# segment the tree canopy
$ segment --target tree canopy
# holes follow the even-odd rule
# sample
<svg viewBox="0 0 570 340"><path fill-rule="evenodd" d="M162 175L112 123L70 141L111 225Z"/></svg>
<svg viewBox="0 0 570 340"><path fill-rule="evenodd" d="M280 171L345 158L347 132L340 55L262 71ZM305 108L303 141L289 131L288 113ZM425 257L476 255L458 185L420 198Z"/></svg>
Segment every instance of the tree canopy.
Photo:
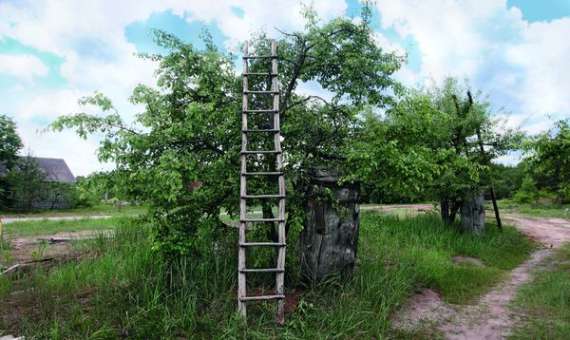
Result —
<svg viewBox="0 0 570 340"><path fill-rule="evenodd" d="M107 97L99 93L81 100L82 104L99 106L103 115L78 113L61 117L51 125L54 130L73 128L82 138L94 132L104 136L99 149L99 158L115 162L124 184L132 198L149 204L153 221L157 226L155 246L167 253L183 253L199 248L196 242L207 241L221 227L220 213L222 209L232 214L237 212L239 187L238 164L240 148L241 114L241 78L234 65L234 56L220 51L206 36L206 48L201 51L168 33L157 31L156 42L170 51L165 55L145 55L159 63L156 88L140 85L133 92L131 101L144 107L132 123L124 122ZM346 151L351 144L358 113L366 104L382 108L392 101L392 95L401 89L391 76L400 66L402 58L379 47L369 26L369 11L366 7L359 23L342 17L322 24L311 11L306 13L307 23L304 31L283 34L279 42L282 124L282 132L285 137L282 145L288 189L288 225L300 225L307 169L320 166L348 169ZM264 34L253 37L252 48L260 55L268 51L269 45ZM322 89L326 96L305 95L299 84L312 84ZM267 70L268 64L258 61L250 64L250 71ZM258 109L269 107L263 98L253 98ZM250 122L261 126L271 123L260 116ZM261 170L271 163L271 158L254 163ZM263 78L249 88L255 90L264 85ZM264 142L253 139L250 143L262 148ZM266 190L266 184L258 183L257 190Z"/></svg>
<svg viewBox="0 0 570 340"><path fill-rule="evenodd" d="M538 189L546 190L556 195L556 199L561 203L570 202L570 120L559 120L553 128L546 132L532 138L527 145L527 162L530 178L525 180L528 182L534 180ZM527 183L527 187L534 184Z"/></svg>
<svg viewBox="0 0 570 340"><path fill-rule="evenodd" d="M398 192L406 192L408 196L440 201L443 210L442 217L449 223L453 222L455 214L464 200L471 195L478 193L488 185L490 160L513 148L520 136L516 131L506 130L502 133L498 133L498 121L492 119L489 103L473 96L467 85L461 85L456 79L448 78L441 87L424 90L409 90L398 103L384 112L371 111L364 116L355 146L350 153L350 158L354 171L351 177L369 184L370 190L376 190L385 195L397 196ZM484 151L480 152L483 144Z"/></svg>
<svg viewBox="0 0 570 340"><path fill-rule="evenodd" d="M3 115L0 115L0 159L3 165L9 169L14 165L17 159L17 155L18 151L22 148L22 142L16 131L16 126L13 120L7 116Z"/></svg>

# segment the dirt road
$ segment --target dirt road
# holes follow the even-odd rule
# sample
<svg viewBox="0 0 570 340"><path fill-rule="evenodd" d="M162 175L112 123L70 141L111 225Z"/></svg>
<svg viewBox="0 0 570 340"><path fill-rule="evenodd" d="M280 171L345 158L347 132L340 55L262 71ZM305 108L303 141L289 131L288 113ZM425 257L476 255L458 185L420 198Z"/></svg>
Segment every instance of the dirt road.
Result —
<svg viewBox="0 0 570 340"><path fill-rule="evenodd" d="M482 297L476 305L453 305L443 302L438 294L431 290L425 290L411 299L394 318L394 327L410 331L426 327L434 328L441 332L446 339L455 339L484 340L503 339L509 335L514 323L518 320L519 316L508 308L509 304L515 296L518 288L531 280L531 271L546 260L552 254L552 250L570 241L570 221L552 218L531 218L518 215L505 215L504 220L541 244L545 247L533 253L531 258L512 271L506 279Z"/></svg>

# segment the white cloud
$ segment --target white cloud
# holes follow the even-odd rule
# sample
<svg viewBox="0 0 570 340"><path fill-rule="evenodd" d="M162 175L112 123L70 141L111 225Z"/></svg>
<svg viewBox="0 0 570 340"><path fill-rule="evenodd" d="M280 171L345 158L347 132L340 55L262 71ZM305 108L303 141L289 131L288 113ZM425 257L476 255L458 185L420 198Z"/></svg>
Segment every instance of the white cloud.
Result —
<svg viewBox="0 0 570 340"><path fill-rule="evenodd" d="M376 0L377 6L381 14L381 24L384 29L393 29L403 38L409 36L416 41L422 58L419 78L433 79L437 82L448 76L470 79L473 86L489 94L496 106L513 113L509 118L512 122L519 122L525 131L535 133L546 129L553 123L545 114L554 112L557 117L570 116L570 102L567 97L570 92L570 69L567 65L570 58L570 44L566 43L570 34L570 18L545 22L529 23L523 19L521 11L515 7L508 7L506 0L402 0L398 1ZM408 78L413 81L417 78L412 73Z"/></svg>
<svg viewBox="0 0 570 340"><path fill-rule="evenodd" d="M153 74L156 64L135 57L136 47L127 41L124 28L131 23L145 20L153 13L169 10L189 21L200 21L217 25L224 35L228 37L227 46L233 48L252 33L263 29L276 36L275 28L290 30L302 29L304 22L301 13L302 1L226 0L217 1L185 0L121 0L78 1L74 0L22 0L0 2L0 38L9 37L27 46L59 56L63 61L59 71L67 83L65 90L44 89L41 93L30 93L21 88L9 89L10 95L19 94L19 102L9 106L15 110L11 112L18 124L26 145L39 156L65 157L75 174L85 174L98 167L95 157L96 140L85 142L69 133L40 135L35 133L58 115L78 111L77 99L98 90L108 95L126 118L132 117L136 109L126 101L137 83L154 84ZM346 8L345 0L316 0L308 1L325 20L343 14ZM31 56L26 65L19 68L10 67L11 72L17 72L20 76L29 74L28 79L46 74L48 69L41 69L38 58ZM236 15L231 7L238 7L244 12L242 17Z"/></svg>
<svg viewBox="0 0 570 340"><path fill-rule="evenodd" d="M20 54L0 54L0 74L6 74L17 78L29 83L36 77L46 76L48 73L48 67L37 57L32 55Z"/></svg>
<svg viewBox="0 0 570 340"><path fill-rule="evenodd" d="M277 28L289 31L300 30L304 25L301 1L229 0L210 1L194 0L126 0L118 1L34 0L0 1L0 38L9 37L38 50L52 53L63 59L59 72L67 82L65 89L47 89L32 94L25 86L16 87L1 95L19 101L9 107L20 127L27 147L32 148L38 156L66 157L75 173L82 174L98 168L94 155L96 140L85 142L69 133L58 135L38 135L34 132L60 114L78 111L76 102L78 98L98 90L110 96L119 110L129 119L136 109L126 101L136 83L153 84L154 64L135 57L136 47L126 40L125 27L134 22L146 20L152 13L169 10L191 22L196 20L217 26L227 38L226 47L233 49L253 33L263 29L273 36L278 35ZM557 20L546 23L529 23L523 20L520 10L507 6L506 0L376 0L384 28L393 28L403 38L409 35L416 43L421 55L419 72L405 65L395 76L409 85L430 79L440 80L447 75L472 78L474 86L490 94L492 100L512 113L512 122L519 122L528 131L538 131L549 126L550 120L538 118L548 113L569 114L570 72L567 63L570 58L570 44L564 44L570 32L570 19ZM49 69L34 55L14 56L0 55L0 73L10 72L26 82L47 75ZM343 15L347 7L345 0L307 0L324 20ZM400 45L377 32L376 40L388 50L403 51ZM320 91L309 84L302 84L302 88L308 92ZM243 16L236 15L231 7L242 9Z"/></svg>

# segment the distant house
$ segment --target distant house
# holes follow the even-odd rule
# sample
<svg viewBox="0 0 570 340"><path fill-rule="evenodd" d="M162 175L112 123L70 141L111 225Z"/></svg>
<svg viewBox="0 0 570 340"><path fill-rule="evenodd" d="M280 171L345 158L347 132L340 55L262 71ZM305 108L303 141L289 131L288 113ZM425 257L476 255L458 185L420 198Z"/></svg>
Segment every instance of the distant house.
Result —
<svg viewBox="0 0 570 340"><path fill-rule="evenodd" d="M32 209L61 209L73 207L73 185L75 182L75 177L63 159L32 157L20 157L21 164L26 161L32 161L37 167L43 178L39 185L26 185L25 181L11 189L11 207L18 210L23 209L27 210ZM0 164L0 178L7 174L6 167ZM18 165L14 170L18 172Z"/></svg>

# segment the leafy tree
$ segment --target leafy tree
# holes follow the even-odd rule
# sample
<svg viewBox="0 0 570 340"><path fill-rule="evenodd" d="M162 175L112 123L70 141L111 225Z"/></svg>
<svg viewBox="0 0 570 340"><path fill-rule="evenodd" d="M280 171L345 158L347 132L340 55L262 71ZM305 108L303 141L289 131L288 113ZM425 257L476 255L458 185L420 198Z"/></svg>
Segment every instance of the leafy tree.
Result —
<svg viewBox="0 0 570 340"><path fill-rule="evenodd" d="M362 126L354 147L350 153L350 158L355 170L351 176L376 187L377 191L401 193L407 192L411 199L423 198L439 200L441 207L442 219L447 223L453 223L458 210L465 200L482 191L488 182L490 160L511 149L518 139L518 134L511 131L501 134L497 133L497 123L491 117L488 102L474 99L466 86L461 86L455 79L447 79L441 88L434 88L430 90L411 90L392 108L381 114L370 112L363 119ZM481 153L479 139L484 144L484 153Z"/></svg>
<svg viewBox="0 0 570 340"><path fill-rule="evenodd" d="M16 126L13 120L4 115L0 115L0 207L4 207L8 204L7 199L7 194L9 190L8 184L3 173L5 173L12 169L18 158L17 155L18 151L22 148L22 142L16 131Z"/></svg>
<svg viewBox="0 0 570 340"><path fill-rule="evenodd" d="M17 155L18 151L22 148L22 144L21 140L16 131L16 125L12 119L4 115L0 115L0 159L2 163L5 167L9 169L13 166L17 159Z"/></svg>
<svg viewBox="0 0 570 340"><path fill-rule="evenodd" d="M12 208L29 211L34 209L34 203L44 200L50 191L49 185L45 180L45 175L39 167L36 160L32 156L20 157L14 166L5 177L9 188L9 201Z"/></svg>
<svg viewBox="0 0 570 340"><path fill-rule="evenodd" d="M500 164L491 164L491 176L493 177L495 186L496 194L498 199L508 198L512 198L515 193L521 186L523 182L523 178L525 177L525 171L523 162L521 162L515 166L504 165Z"/></svg>
<svg viewBox="0 0 570 340"><path fill-rule="evenodd" d="M516 202L521 203L534 203L538 200L539 196L539 192L534 181L530 175L525 176L519 189L515 194L513 198Z"/></svg>
<svg viewBox="0 0 570 340"><path fill-rule="evenodd" d="M144 107L132 125L124 122L109 100L101 94L82 99L81 103L97 105L104 114L99 116L82 113L60 117L52 126L55 130L73 128L82 137L92 133L103 133L103 139L99 151L99 158L117 163L117 171L123 173L122 185L132 199L147 203L151 208L151 215L156 228L156 247L169 254L183 253L200 248L200 242L206 242L206 246L222 224L219 215L222 208L232 214L237 213L239 186L239 163L241 116L241 78L236 72L232 55L220 52L207 36L205 50L201 51L167 33L156 31L156 42L169 51L168 55L145 56L159 62L157 89L140 85L134 90L131 101ZM283 143L288 191L288 227L299 228L302 222L308 168L320 166L349 169L344 153L351 143L358 113L366 104L381 107L391 103L391 94L401 90L391 76L401 65L401 57L385 52L375 42L369 23L370 11L366 5L360 23L344 18L339 18L323 24L308 10L306 29L300 32L284 33L279 43L281 98ZM298 88L300 83L310 83L321 87L328 96L304 95ZM252 48L260 55L268 53L269 45L263 34L253 38ZM269 64L260 60L250 63L250 72L268 71ZM270 127L271 122L262 115L251 119L250 126ZM251 163L257 169L267 169L272 163L271 156ZM266 99L253 98L255 108L270 108ZM251 148L269 148L263 141L251 138ZM270 190L266 184L252 182L257 192ZM264 215L272 215L268 204L263 204ZM250 79L250 89L258 89L254 81ZM265 79L259 79L260 87Z"/></svg>
<svg viewBox="0 0 570 340"><path fill-rule="evenodd" d="M555 194L558 202L570 202L570 120L561 120L556 123L554 128L531 139L528 150L528 160L530 173L539 190L545 189Z"/></svg>

